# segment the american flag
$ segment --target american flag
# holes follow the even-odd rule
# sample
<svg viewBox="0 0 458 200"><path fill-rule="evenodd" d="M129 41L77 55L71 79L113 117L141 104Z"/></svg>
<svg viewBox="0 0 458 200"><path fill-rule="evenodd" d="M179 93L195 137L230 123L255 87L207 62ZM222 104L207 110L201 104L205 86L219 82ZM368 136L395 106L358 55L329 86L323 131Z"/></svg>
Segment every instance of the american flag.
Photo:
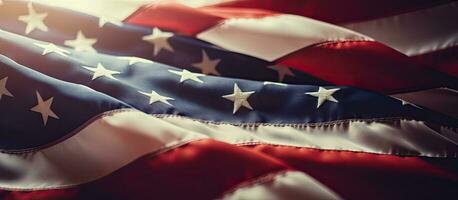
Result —
<svg viewBox="0 0 458 200"><path fill-rule="evenodd" d="M446 0L420 0L416 1L382 0L367 1L359 0L198 0L194 1L110 0L36 0L32 1L0 0L0 199L225 199L295 200L300 199L452 199L458 198L458 2Z"/></svg>

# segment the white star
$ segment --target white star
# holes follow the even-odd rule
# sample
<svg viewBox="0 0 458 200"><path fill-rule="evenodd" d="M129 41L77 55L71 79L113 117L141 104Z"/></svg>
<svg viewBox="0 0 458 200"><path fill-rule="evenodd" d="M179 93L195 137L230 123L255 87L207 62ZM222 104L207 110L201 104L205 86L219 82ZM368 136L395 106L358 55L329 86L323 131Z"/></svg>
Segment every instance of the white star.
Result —
<svg viewBox="0 0 458 200"><path fill-rule="evenodd" d="M149 104L152 104L156 102L161 102L169 105L173 105L169 103L168 100L175 100L172 98L160 95L156 92L152 90L151 93L141 92L143 91L137 91L140 93L149 97Z"/></svg>
<svg viewBox="0 0 458 200"><path fill-rule="evenodd" d="M116 20L112 18L100 17L99 20L99 24L98 22L99 28L103 27L106 23L110 23L115 25L118 26L122 26L122 22L118 20Z"/></svg>
<svg viewBox="0 0 458 200"><path fill-rule="evenodd" d="M45 55L49 53L56 53L63 56L68 56L65 54L69 54L70 52L64 49L60 48L55 45L51 43L45 44L47 45L36 43L33 44L39 47L43 48L42 56L43 55Z"/></svg>
<svg viewBox="0 0 458 200"><path fill-rule="evenodd" d="M4 95L12 97L14 96L7 90L6 85L8 77L6 77L0 80L0 101L3 95Z"/></svg>
<svg viewBox="0 0 458 200"><path fill-rule="evenodd" d="M36 91L37 99L37 105L30 109L31 111L38 112L42 115L42 118L44 126L46 126L48 118L49 117L56 118L54 119L59 119L59 118L51 109L52 104L53 100L53 97L51 97L45 101L44 102L38 91Z"/></svg>
<svg viewBox="0 0 458 200"><path fill-rule="evenodd" d="M121 72L110 70L106 69L101 63L98 63L96 68L95 68L84 66L83 67L95 73L93 74L92 79L92 80L96 80L95 79L100 77L105 76L112 79L117 80L115 77L112 76L115 74L120 74Z"/></svg>
<svg viewBox="0 0 458 200"><path fill-rule="evenodd" d="M163 32L159 29L158 28L154 28L151 35L147 35L142 37L143 40L153 44L154 45L154 49L153 54L155 56L158 54L161 49L165 49L170 51L173 52L173 48L170 45L168 41L168 40L172 35L173 37L173 33L167 32Z"/></svg>
<svg viewBox="0 0 458 200"><path fill-rule="evenodd" d="M128 65L135 65L137 63L153 63L153 61L137 57L129 57L125 56L127 57L117 57L118 59L127 60L129 62Z"/></svg>
<svg viewBox="0 0 458 200"><path fill-rule="evenodd" d="M332 96L336 91L340 90L340 88L330 89L326 89L322 87L319 87L319 90L316 92L308 92L304 94L310 95L316 97L318 97L317 108L318 109L326 100L331 101L337 103L339 102Z"/></svg>
<svg viewBox="0 0 458 200"><path fill-rule="evenodd" d="M211 74L218 75L219 77L220 73L216 70L216 67L220 61L220 59L212 59L214 60L209 59L208 55L207 54L203 49L202 52L202 61L198 63L194 63L193 66L198 68L201 69L202 73L205 74Z"/></svg>
<svg viewBox="0 0 458 200"><path fill-rule="evenodd" d="M192 80L201 83L203 83L203 81L198 78L201 76L205 76L204 74L194 73L189 71L185 69L183 69L183 71L168 70L170 72L178 75L181 76L181 77L179 82L181 83L187 80Z"/></svg>
<svg viewBox="0 0 458 200"><path fill-rule="evenodd" d="M241 106L243 106L251 110L253 110L247 99L254 93L256 92L254 91L243 92L236 83L234 85L234 89L232 94L221 96L224 98L234 102L233 105L233 114L234 114L238 111Z"/></svg>
<svg viewBox="0 0 458 200"><path fill-rule="evenodd" d="M281 86L285 87L288 86L288 85L284 83L281 83L275 82L266 81L262 84L265 85L274 85Z"/></svg>
<svg viewBox="0 0 458 200"><path fill-rule="evenodd" d="M272 69L276 71L277 71L279 80L279 82L282 82L283 81L285 76L287 75L292 76L294 76L294 73L289 69L290 68L285 66L281 65L279 66L269 66L268 68Z"/></svg>
<svg viewBox="0 0 458 200"><path fill-rule="evenodd" d="M36 12L32 6L32 3L28 3L28 15L19 16L18 19L19 20L24 22L28 25L26 25L25 34L29 34L31 32L36 29L47 32L48 31L48 27L44 24L43 20L47 17L48 14L46 13L36 13Z"/></svg>
<svg viewBox="0 0 458 200"><path fill-rule="evenodd" d="M64 44L71 47L75 49L75 51L84 52L89 52L96 53L96 51L93 47L92 45L94 45L97 41L97 39L95 38L86 38L84 34L83 34L81 30L80 29L77 33L77 35L75 40L65 40Z"/></svg>

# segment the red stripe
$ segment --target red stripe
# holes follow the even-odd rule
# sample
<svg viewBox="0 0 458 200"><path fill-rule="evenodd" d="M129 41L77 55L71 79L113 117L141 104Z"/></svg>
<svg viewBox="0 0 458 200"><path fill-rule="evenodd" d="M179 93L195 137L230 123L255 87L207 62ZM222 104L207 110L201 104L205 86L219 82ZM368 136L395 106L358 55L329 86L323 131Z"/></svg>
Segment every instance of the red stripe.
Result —
<svg viewBox="0 0 458 200"><path fill-rule="evenodd" d="M345 199L375 199L455 199L458 194L458 159L427 159L416 157L403 157L365 153L360 153L344 151L326 151L313 149L266 145L256 145L249 147L254 150L277 158L282 160L289 165L310 175L334 191Z"/></svg>
<svg viewBox="0 0 458 200"><path fill-rule="evenodd" d="M456 77L458 77L458 45L456 46L445 49L421 55L416 56L412 57L417 61L421 63L425 64L435 69Z"/></svg>
<svg viewBox="0 0 458 200"><path fill-rule="evenodd" d="M312 176L345 199L454 199L458 193L456 186L458 182L458 159L431 159L416 157L404 157L343 151L322 150L282 146L266 145L237 146L211 140L202 140L193 142L155 156L147 156L136 161L106 177L94 182L70 189L18 192L0 191L0 199L181 199L215 199L239 186L270 174L290 169L287 165Z"/></svg>
<svg viewBox="0 0 458 200"><path fill-rule="evenodd" d="M369 20L404 13L435 6L452 1L453 0L421 0L411 1L389 0L373 0L369 1L365 0L306 0L286 0L282 1L276 0L236 0L211 6L214 7L253 8L269 10L281 13L286 13L304 16L332 23L344 23Z"/></svg>
<svg viewBox="0 0 458 200"><path fill-rule="evenodd" d="M265 11L249 9L242 9L238 8L234 9L230 8L203 8L197 9L184 6L180 4L168 3L160 3L158 4L153 4L141 8L124 21L128 23L150 27L156 27L181 34L193 36L217 24L222 20L229 18L258 18L274 14L269 11Z"/></svg>
<svg viewBox="0 0 458 200"><path fill-rule="evenodd" d="M60 199L65 200L77 199L79 189L77 188L73 189L56 190L36 191L18 191L14 192L4 191L0 190L0 199L5 200L40 200L49 199L56 200Z"/></svg>
<svg viewBox="0 0 458 200"><path fill-rule="evenodd" d="M455 88L457 83L444 74L437 72L417 63L413 62L410 58L384 45L377 42L367 41L345 41L343 42L335 42L318 45L302 49L279 60L278 62L284 65L296 68L316 77L339 85L346 85L369 89L386 93L394 93L418 89L434 88L444 86Z"/></svg>
<svg viewBox="0 0 458 200"><path fill-rule="evenodd" d="M185 199L193 199L200 200L220 198L225 192L229 192L234 188L251 180L262 177L271 173L276 173L289 169L281 161L258 152L245 148L211 140L200 140L181 146L153 157L148 156L131 163L114 173L95 182L83 185L77 188L68 190L52 190L29 192L6 192L0 193L0 197L7 199L23 199L40 197L44 199L54 197L61 197L79 199L174 199L180 200Z"/></svg>
<svg viewBox="0 0 458 200"><path fill-rule="evenodd" d="M111 176L101 180L97 184L102 187L91 187L96 191L101 191L110 195L109 198L132 199L194 199L198 200L209 199L214 199L220 196L226 191L245 181L268 174L284 170L287 168L281 162L265 155L224 143L211 140L205 140L190 143L185 146L179 147L149 160L144 160L129 165ZM124 183L132 183L127 185Z"/></svg>

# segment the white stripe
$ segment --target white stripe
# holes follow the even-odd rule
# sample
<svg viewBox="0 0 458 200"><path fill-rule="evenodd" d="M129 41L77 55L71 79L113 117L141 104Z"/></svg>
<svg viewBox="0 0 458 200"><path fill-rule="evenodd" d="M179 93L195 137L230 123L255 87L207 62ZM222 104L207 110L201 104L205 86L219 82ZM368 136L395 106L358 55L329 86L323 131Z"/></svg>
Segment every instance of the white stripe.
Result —
<svg viewBox="0 0 458 200"><path fill-rule="evenodd" d="M142 6L155 1L153 0L31 0L34 2L69 9L88 14L100 17L108 18L117 20L122 21Z"/></svg>
<svg viewBox="0 0 458 200"><path fill-rule="evenodd" d="M0 178L0 188L11 190L34 190L67 187L84 183L103 177L124 166L143 155L164 150L194 140L205 137L166 123L162 120L155 118L138 111L126 110L117 112L105 113L102 117L97 119L84 128L75 135L62 142L39 151L21 154L12 154L0 153L0 168L3 174Z"/></svg>
<svg viewBox="0 0 458 200"><path fill-rule="evenodd" d="M436 89L431 89L412 92L395 94L390 96L401 99L409 103L420 106L439 112L443 113L450 116L458 119L458 91L446 88L434 88Z"/></svg>
<svg viewBox="0 0 458 200"><path fill-rule="evenodd" d="M374 20L342 25L345 27L370 36L376 40L381 42L407 55L412 56L422 54L447 48L453 46L458 45L458 2L451 3L431 8L389 17Z"/></svg>
<svg viewBox="0 0 458 200"><path fill-rule="evenodd" d="M451 133L458 134L456 129L444 128L436 131L426 126L424 122L412 120L397 119L375 120L352 120L340 121L318 124L242 124L238 125L224 124L212 124L208 122L201 122L182 117L172 116L173 117L163 116L164 120L173 124L189 130L198 130L199 133L224 142L235 144L257 144L255 143L293 146L333 150L343 150L361 152L407 156L448 157L458 157L458 137L450 137Z"/></svg>
<svg viewBox="0 0 458 200"><path fill-rule="evenodd" d="M295 171L291 171L286 173L275 176L272 180L242 187L224 196L222 200L256 199L269 200L301 200L306 199L321 200L337 200L342 198L313 178L303 173Z"/></svg>
<svg viewBox="0 0 458 200"><path fill-rule="evenodd" d="M195 37L220 46L228 50L260 58L268 61L272 61L291 53L299 49L318 43L328 41L351 40L373 40L368 37L347 29L304 17L300 16L283 14L285 15L275 15L262 18L253 18L229 19L219 24L200 33Z"/></svg>
<svg viewBox="0 0 458 200"><path fill-rule="evenodd" d="M458 147L458 141L456 130L448 128L442 128L443 133L434 131L426 126L422 122L405 120L395 120L365 121L361 120L333 122L320 124L279 125L265 124L243 124L235 125L219 123L203 122L184 117L160 115L152 116L133 109L108 112L96 119L73 136L59 143L35 152L18 153L14 154L0 153L0 168L3 174L0 178L0 188L11 190L33 190L68 187L92 181L108 175L138 158L147 154L164 151L187 142L207 138L211 138L233 144L261 143L335 150L343 150L400 155L417 155L435 157L457 157Z"/></svg>

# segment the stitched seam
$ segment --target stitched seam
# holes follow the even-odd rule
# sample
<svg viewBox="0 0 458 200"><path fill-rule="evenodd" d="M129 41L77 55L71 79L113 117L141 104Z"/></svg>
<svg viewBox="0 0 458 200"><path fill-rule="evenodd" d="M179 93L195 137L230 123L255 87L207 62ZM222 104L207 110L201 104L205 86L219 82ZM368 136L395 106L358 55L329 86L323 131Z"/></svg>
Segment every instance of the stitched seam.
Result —
<svg viewBox="0 0 458 200"><path fill-rule="evenodd" d="M246 123L240 123L224 122L212 121L208 120L196 119L185 116L165 114L149 114L152 116L159 118L181 118L199 122L206 124L219 125L231 125L246 128L256 128L260 126L286 127L298 128L299 129L303 128L316 127L320 127L344 124L351 122L396 122L404 120L423 122L423 121L405 117L383 117L379 118L357 119L351 119L337 120L325 122L295 123L264 123L260 122ZM448 128L454 130L455 128L443 126L440 127Z"/></svg>
<svg viewBox="0 0 458 200"><path fill-rule="evenodd" d="M287 127L298 128L314 127L327 126L341 124L358 121L367 122L392 122L402 120L414 120L409 118L391 117L383 118L361 119L350 119L330 121L326 122L308 123L263 123L259 122L247 123L242 123L222 122L206 120L196 119L184 116L177 115L161 114L150 114L153 116L159 118L182 118L207 124L220 125L230 125L249 128L255 128L261 126Z"/></svg>
<svg viewBox="0 0 458 200"><path fill-rule="evenodd" d="M356 40L358 39L353 40L349 39L351 40L334 40L326 41L319 43L314 44L313 46L308 46L311 47L325 47L338 44L352 43L369 42L375 42L377 41L369 40Z"/></svg>
<svg viewBox="0 0 458 200"><path fill-rule="evenodd" d="M300 129L311 127L320 127L345 124L352 122L395 122L405 120L419 121L410 118L392 117L381 118L361 119L350 119L330 121L326 122L310 123L242 123L220 122L206 120L196 119L184 116L167 114L148 114L151 116L159 118L179 118L186 119L198 122L205 124L220 125L231 125L240 127L245 128L256 128L260 126L286 127L290 127ZM57 144L73 136L86 127L95 121L104 117L111 116L118 113L129 112L142 112L132 108L122 108L120 109L112 110L104 112L94 116L78 127L69 133L62 137L52 142L39 146L31 148L18 150L0 150L0 153L15 154L21 154L35 152ZM440 126L448 129L454 134L458 134L457 129L452 127Z"/></svg>
<svg viewBox="0 0 458 200"><path fill-rule="evenodd" d="M429 156L422 154L396 153L398 152L384 153L385 152L380 153L361 151L354 150L334 149L323 149L310 147L298 146L280 144L276 144L272 143L256 141L251 141L253 142L242 142L234 144L234 145L244 147L253 146L264 145L273 146L276 148L284 148L300 150L306 150L306 149L315 151L330 152L340 152L358 154L369 154L379 156L395 156L403 158L415 157L419 157L438 158L454 158L458 157L458 153L456 152L455 151L453 155L441 156Z"/></svg>

